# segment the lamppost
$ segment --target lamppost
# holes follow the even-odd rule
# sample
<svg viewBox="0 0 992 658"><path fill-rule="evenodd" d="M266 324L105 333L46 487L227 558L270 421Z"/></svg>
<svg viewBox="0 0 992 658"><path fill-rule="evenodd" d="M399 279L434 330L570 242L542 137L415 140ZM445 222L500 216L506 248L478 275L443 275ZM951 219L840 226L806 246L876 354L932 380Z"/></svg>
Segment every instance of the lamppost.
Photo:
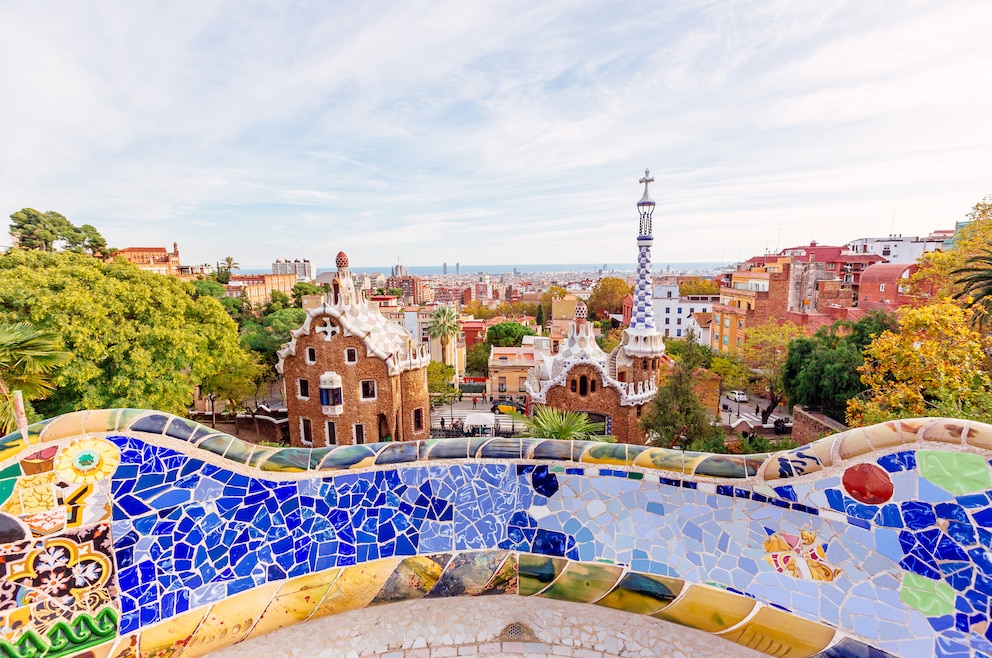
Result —
<svg viewBox="0 0 992 658"><path fill-rule="evenodd" d="M739 420L740 416L740 402L739 397L736 402L737 402L737 417Z"/></svg>

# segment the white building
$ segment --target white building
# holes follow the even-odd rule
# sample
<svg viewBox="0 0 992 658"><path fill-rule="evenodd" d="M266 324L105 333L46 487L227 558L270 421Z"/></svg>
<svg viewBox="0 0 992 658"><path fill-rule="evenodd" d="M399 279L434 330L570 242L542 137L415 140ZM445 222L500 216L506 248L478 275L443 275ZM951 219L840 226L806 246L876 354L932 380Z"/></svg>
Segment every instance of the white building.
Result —
<svg viewBox="0 0 992 658"><path fill-rule="evenodd" d="M272 274L296 274L298 282L310 282L314 280L314 272L311 262L307 259L296 259L292 261L288 259L277 259L272 265Z"/></svg>
<svg viewBox="0 0 992 658"><path fill-rule="evenodd" d="M881 256L891 263L914 263L924 253L942 249L947 232L936 231L929 236L922 238L914 236L891 235L883 238L861 238L848 243L849 249L855 253L862 254L873 254Z"/></svg>
<svg viewBox="0 0 992 658"><path fill-rule="evenodd" d="M673 278L668 278L654 284L654 307L655 327L666 337L683 338L691 325L699 339L701 327L690 319L693 313L707 313L712 311L713 303L719 302L719 295L692 295L680 296L677 280Z"/></svg>

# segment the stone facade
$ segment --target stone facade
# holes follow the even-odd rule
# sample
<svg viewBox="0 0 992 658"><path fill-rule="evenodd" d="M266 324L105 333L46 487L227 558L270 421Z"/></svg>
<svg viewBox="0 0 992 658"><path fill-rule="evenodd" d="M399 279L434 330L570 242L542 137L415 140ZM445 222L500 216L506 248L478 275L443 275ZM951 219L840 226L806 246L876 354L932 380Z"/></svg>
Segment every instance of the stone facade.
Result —
<svg viewBox="0 0 992 658"><path fill-rule="evenodd" d="M564 384L552 387L547 393L545 402L548 406L587 413L593 421L607 422L607 432L616 436L618 442L640 444L645 443L645 435L639 421L643 405L625 406L621 404L621 393L617 388L604 383L601 369L591 364L578 364L569 369ZM586 378L586 385L582 386L582 378Z"/></svg>
<svg viewBox="0 0 992 658"><path fill-rule="evenodd" d="M293 341L279 353L278 370L284 375L291 444L297 446L318 446L428 439L430 430L426 367L430 360L427 348L419 345L402 326L387 321L355 286L347 267L347 258L343 253L338 255L338 274L324 304L309 310L304 326L293 332Z"/></svg>

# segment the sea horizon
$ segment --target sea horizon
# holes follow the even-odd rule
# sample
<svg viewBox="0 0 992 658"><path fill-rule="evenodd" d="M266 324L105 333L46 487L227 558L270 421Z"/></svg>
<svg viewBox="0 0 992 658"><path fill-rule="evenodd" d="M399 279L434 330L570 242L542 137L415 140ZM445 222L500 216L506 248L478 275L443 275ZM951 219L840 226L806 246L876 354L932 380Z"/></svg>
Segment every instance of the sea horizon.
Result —
<svg viewBox="0 0 992 658"><path fill-rule="evenodd" d="M483 274L544 274L567 273L632 272L636 271L636 262L612 263L517 264L496 264L484 265L464 264L460 266L460 276ZM710 272L726 267L728 263L709 261L665 263L653 263L652 272L658 274L685 272ZM403 265L404 272L417 276L434 275L443 275L443 265ZM396 265L386 266L371 266L353 265L348 268L355 273L373 274L380 273L388 276ZM271 268L244 268L236 271L246 274L256 274L271 273ZM335 267L315 267L315 275L326 272L335 271ZM456 275L455 264L447 264L447 276Z"/></svg>

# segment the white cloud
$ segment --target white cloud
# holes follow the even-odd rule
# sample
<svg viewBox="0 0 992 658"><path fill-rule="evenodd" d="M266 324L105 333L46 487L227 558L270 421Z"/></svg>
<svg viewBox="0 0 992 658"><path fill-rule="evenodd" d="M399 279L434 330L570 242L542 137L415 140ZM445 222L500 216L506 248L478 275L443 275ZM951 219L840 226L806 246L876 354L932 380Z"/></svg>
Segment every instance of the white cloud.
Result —
<svg viewBox="0 0 992 658"><path fill-rule="evenodd" d="M25 205L58 210L77 223L94 223L114 245L179 243L189 262L210 262L231 254L246 267L263 267L278 257L309 257L323 267L343 248L355 263L454 263L632 261L639 173L648 165L658 174L655 261L736 259L759 253L788 226L791 238L843 241L890 231L893 199L903 234L947 227L989 191L992 126L985 117L992 95L984 82L992 57L986 45L992 10L976 3L754 3L404 3L346 6L311 3L271 6L221 2L175 5L6 3L0 10L0 58L18 64L0 69L8 101L0 106L0 129L7 158L0 160L0 202L11 212Z"/></svg>

